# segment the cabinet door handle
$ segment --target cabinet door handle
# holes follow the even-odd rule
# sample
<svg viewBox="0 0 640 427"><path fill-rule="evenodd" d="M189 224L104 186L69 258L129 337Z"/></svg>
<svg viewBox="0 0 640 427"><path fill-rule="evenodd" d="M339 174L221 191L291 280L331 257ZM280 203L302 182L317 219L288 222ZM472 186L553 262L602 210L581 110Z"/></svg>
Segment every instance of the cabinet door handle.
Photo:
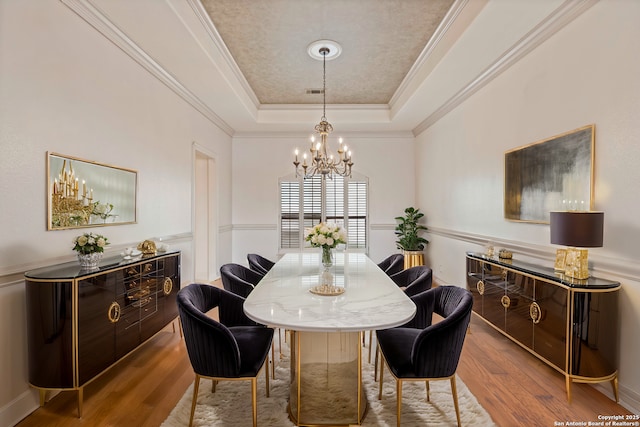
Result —
<svg viewBox="0 0 640 427"><path fill-rule="evenodd" d="M168 278L165 278L163 285L163 291L165 295L169 295L171 292L173 287L173 283L171 278L167 277Z"/></svg>
<svg viewBox="0 0 640 427"><path fill-rule="evenodd" d="M485 286L484 282L480 280L479 282L478 280L476 287L480 295L484 295L485 290Z"/></svg>
<svg viewBox="0 0 640 427"><path fill-rule="evenodd" d="M109 320L111 323L115 323L119 321L120 319L121 313L121 309L120 305L116 302L114 300L109 307L107 315Z"/></svg>
<svg viewBox="0 0 640 427"><path fill-rule="evenodd" d="M537 302L533 302L532 304L531 302L529 313L532 320L534 324L538 324L540 322L541 318L541 309Z"/></svg>
<svg viewBox="0 0 640 427"><path fill-rule="evenodd" d="M507 295L503 295L501 299L501 303L504 308L508 308L510 305L510 299Z"/></svg>

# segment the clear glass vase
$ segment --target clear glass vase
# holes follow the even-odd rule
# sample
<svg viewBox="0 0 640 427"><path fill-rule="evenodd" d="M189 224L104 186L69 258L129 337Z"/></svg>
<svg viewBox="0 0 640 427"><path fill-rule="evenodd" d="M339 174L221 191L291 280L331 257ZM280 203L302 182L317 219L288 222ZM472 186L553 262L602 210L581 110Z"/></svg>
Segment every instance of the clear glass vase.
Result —
<svg viewBox="0 0 640 427"><path fill-rule="evenodd" d="M333 253L332 248L331 248L327 246L322 246L322 264L325 268L329 268L333 266Z"/></svg>

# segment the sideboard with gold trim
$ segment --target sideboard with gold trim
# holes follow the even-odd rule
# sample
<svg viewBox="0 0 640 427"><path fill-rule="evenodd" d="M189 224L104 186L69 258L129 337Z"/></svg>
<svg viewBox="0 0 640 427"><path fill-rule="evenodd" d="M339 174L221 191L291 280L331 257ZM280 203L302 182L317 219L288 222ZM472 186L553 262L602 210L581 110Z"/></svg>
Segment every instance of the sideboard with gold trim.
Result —
<svg viewBox="0 0 640 427"><path fill-rule="evenodd" d="M29 383L40 391L40 405L44 406L47 390L76 390L78 394L78 416L82 417L83 387L178 317L176 298L180 285L180 252L175 251L126 260L121 256L105 257L95 271L83 271L76 261L25 272L29 369Z"/></svg>
<svg viewBox="0 0 640 427"><path fill-rule="evenodd" d="M619 282L593 277L581 280L572 278L547 268L515 260L487 256L483 254L468 252L466 257L467 269L467 288L472 292L474 300L473 312L500 332L564 375L568 399L571 402L571 382L596 383L610 381L615 398L618 402L618 297L620 286Z"/></svg>

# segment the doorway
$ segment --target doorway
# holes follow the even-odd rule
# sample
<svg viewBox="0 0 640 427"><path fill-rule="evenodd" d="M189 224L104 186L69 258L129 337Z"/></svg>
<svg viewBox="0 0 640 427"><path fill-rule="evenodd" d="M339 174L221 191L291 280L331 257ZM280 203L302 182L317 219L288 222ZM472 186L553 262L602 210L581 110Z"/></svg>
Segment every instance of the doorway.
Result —
<svg viewBox="0 0 640 427"><path fill-rule="evenodd" d="M217 278L217 233L218 225L217 205L216 166L215 157L198 146L194 144L194 182L193 205L194 219L193 236L194 278L196 282L208 283Z"/></svg>

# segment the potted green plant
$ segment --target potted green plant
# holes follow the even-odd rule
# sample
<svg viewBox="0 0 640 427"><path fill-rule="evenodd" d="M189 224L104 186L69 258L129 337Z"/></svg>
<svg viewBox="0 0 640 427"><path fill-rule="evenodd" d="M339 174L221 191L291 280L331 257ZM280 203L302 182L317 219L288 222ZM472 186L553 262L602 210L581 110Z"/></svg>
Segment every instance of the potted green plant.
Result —
<svg viewBox="0 0 640 427"><path fill-rule="evenodd" d="M405 216L395 218L398 223L396 226L395 231L397 238L396 244L398 248L402 250L404 255L404 269L419 265L424 265L424 259L423 250L428 241L420 235L423 231L427 230L427 227L419 223L424 214L418 209L409 207L404 210Z"/></svg>

